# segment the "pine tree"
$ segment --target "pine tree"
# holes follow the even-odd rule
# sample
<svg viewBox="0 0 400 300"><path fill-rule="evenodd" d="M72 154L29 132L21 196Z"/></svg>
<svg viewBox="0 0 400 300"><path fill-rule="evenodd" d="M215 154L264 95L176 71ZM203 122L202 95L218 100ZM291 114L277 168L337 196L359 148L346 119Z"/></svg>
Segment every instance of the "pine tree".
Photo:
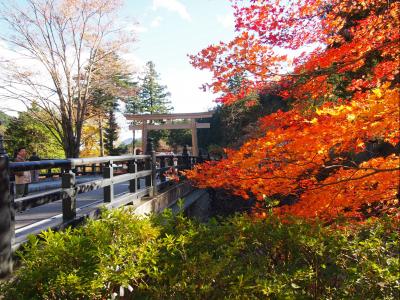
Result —
<svg viewBox="0 0 400 300"><path fill-rule="evenodd" d="M107 127L105 130L105 141L104 146L107 151L109 155L117 155L119 154L117 150L114 146L115 143L118 139L118 134L119 128L117 122L116 123L115 113L117 109L118 105L117 103L114 103L113 107L108 111L108 118Z"/></svg>
<svg viewBox="0 0 400 300"><path fill-rule="evenodd" d="M170 94L167 90L167 87L159 83L159 74L156 72L154 63L150 61L146 65L145 76L140 80L138 93L128 101L126 109L127 113L143 114L166 113L172 110L171 101L169 100Z"/></svg>
<svg viewBox="0 0 400 300"><path fill-rule="evenodd" d="M154 62L149 61L146 65L145 73L143 78L139 80L138 93L127 101L126 112L137 114L158 114L167 113L173 110L170 99L169 100L170 94L167 90L167 86L159 84L159 75L156 71ZM164 130L162 131L149 131L149 137L153 138L156 147L159 143L160 139L168 137L168 132ZM150 124L155 124L155 122L151 120Z"/></svg>

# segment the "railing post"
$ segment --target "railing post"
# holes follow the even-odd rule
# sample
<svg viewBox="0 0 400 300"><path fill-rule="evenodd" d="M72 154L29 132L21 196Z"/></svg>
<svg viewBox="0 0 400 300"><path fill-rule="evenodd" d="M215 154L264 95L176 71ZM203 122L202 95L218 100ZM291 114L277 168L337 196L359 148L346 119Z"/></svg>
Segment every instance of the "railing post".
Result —
<svg viewBox="0 0 400 300"><path fill-rule="evenodd" d="M204 162L203 157L202 151L200 149L199 151L199 155L196 161L196 163L203 163Z"/></svg>
<svg viewBox="0 0 400 300"><path fill-rule="evenodd" d="M68 195L64 195L62 200L62 204L63 220L64 222L72 220L76 217L76 200L77 196L76 183L76 174L71 171L73 170L69 170L68 172L62 174L62 187L66 193Z"/></svg>
<svg viewBox="0 0 400 300"><path fill-rule="evenodd" d="M47 178L52 178L52 169L50 168L51 169L47 169L46 179Z"/></svg>
<svg viewBox="0 0 400 300"><path fill-rule="evenodd" d="M132 160L128 162L128 172L131 173L137 173L137 164L136 160ZM137 178L136 178L129 181L129 189L130 193L135 193L137 190Z"/></svg>
<svg viewBox="0 0 400 300"><path fill-rule="evenodd" d="M156 156L153 144L153 139L148 137L147 142L147 148L146 146L147 151L146 153L147 155L151 155L151 160L149 166L151 168L146 168L152 170L150 178L146 177L147 181L145 186L151 186L150 192L150 196L154 196L157 195L157 190L156 175L157 177L156 168Z"/></svg>
<svg viewBox="0 0 400 300"><path fill-rule="evenodd" d="M139 172L144 170L145 168L145 161L142 159L137 159L135 160L136 168L136 172ZM140 178L137 178L136 180L137 184L136 187L137 185L137 190L141 189L140 182Z"/></svg>
<svg viewBox="0 0 400 300"><path fill-rule="evenodd" d="M96 175L96 164L92 164L92 175Z"/></svg>
<svg viewBox="0 0 400 300"><path fill-rule="evenodd" d="M103 188L104 200L104 202L112 202L114 198L114 186L115 185L111 184L110 185ZM113 168L112 163L111 161L107 167L103 167L103 178L106 179L112 179L113 177Z"/></svg>
<svg viewBox="0 0 400 300"><path fill-rule="evenodd" d="M160 157L160 167L161 169L165 168L166 164L166 157ZM163 169L160 173L160 180L161 182L165 182L166 180L165 172Z"/></svg>
<svg viewBox="0 0 400 300"><path fill-rule="evenodd" d="M3 145L3 137L4 136L0 135L0 278L4 277L11 273L13 269L12 254L12 241L14 234L14 225L12 221L13 214L12 209L13 209L12 204L13 201L12 196L13 193L10 193L9 161L8 155L7 155Z"/></svg>
<svg viewBox="0 0 400 300"><path fill-rule="evenodd" d="M183 149L182 156L184 167L184 169L189 169L190 167L190 159L188 153L187 145L185 145Z"/></svg>

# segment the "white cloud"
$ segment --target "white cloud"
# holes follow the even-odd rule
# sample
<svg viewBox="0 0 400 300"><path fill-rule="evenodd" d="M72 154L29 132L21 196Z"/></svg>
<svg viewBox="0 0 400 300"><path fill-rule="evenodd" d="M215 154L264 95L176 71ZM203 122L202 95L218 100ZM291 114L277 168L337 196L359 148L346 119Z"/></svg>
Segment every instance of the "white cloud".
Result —
<svg viewBox="0 0 400 300"><path fill-rule="evenodd" d="M160 26L161 22L164 19L160 16L156 16L158 17L154 18L150 24L151 27L155 28Z"/></svg>
<svg viewBox="0 0 400 300"><path fill-rule="evenodd" d="M177 0L153 0L153 10L156 10L162 8L169 10L169 11L178 13L182 19L189 21L191 21L191 17L187 10L187 9L182 3Z"/></svg>
<svg viewBox="0 0 400 300"><path fill-rule="evenodd" d="M168 89L171 93L171 99L175 112L183 113L188 112L199 112L206 111L215 106L215 102L213 102L215 95L209 92L203 92L200 88L201 85L211 80L211 73L204 71L199 71L189 67L185 68L172 68L168 69L165 75L161 74L164 83L167 85Z"/></svg>
<svg viewBox="0 0 400 300"><path fill-rule="evenodd" d="M45 74L43 76L43 66L35 60L29 59L21 53L17 53L11 49L4 41L0 41L0 87L5 85L6 89L0 89L0 110L12 115L16 116L18 112L26 110L26 106L22 102L16 98L8 97L11 95L9 91L13 91L15 86L10 86L8 82L10 74L12 69L17 68L20 70L24 70L29 71L37 75L36 77L40 77L38 81L51 81L51 78ZM27 90L25 87L19 85L18 87L20 91Z"/></svg>
<svg viewBox="0 0 400 300"><path fill-rule="evenodd" d="M230 13L227 14L223 15L217 15L217 19L218 23L219 23L225 28L229 28L227 29L234 28L234 16Z"/></svg>
<svg viewBox="0 0 400 300"><path fill-rule="evenodd" d="M136 34L141 33L147 32L148 30L149 29L143 26L137 22L125 22L121 24L121 27L125 29L124 30L128 32L132 32Z"/></svg>
<svg viewBox="0 0 400 300"><path fill-rule="evenodd" d="M140 25L138 25L134 27L133 30L135 33L141 33L146 32L149 30L145 27Z"/></svg>

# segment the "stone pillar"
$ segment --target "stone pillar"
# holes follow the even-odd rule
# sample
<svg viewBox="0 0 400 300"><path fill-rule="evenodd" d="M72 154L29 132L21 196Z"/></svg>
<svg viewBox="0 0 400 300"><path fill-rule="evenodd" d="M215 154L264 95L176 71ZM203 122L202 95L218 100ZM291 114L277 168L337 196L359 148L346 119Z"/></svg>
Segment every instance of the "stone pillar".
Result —
<svg viewBox="0 0 400 300"><path fill-rule="evenodd" d="M187 145L185 145L183 149L182 156L183 165L183 169L190 169L190 159L188 153Z"/></svg>
<svg viewBox="0 0 400 300"><path fill-rule="evenodd" d="M191 125L192 143L192 156L193 156L197 157L199 153L198 152L198 145L197 132L196 123L196 119L191 119Z"/></svg>
<svg viewBox="0 0 400 300"><path fill-rule="evenodd" d="M138 170L137 164L137 160L132 160L128 162L128 173L132 174L137 173L137 168ZM129 189L130 193L135 193L137 192L137 188L138 184L137 185L138 179L136 178L129 181Z"/></svg>
<svg viewBox="0 0 400 300"><path fill-rule="evenodd" d="M143 154L147 153L147 137L148 133L147 128L147 121L145 120L143 120L142 127L142 152Z"/></svg>
<svg viewBox="0 0 400 300"><path fill-rule="evenodd" d="M136 154L135 151L136 142L135 129L133 127L132 131L132 154L134 155ZM134 125L132 122L132 124L132 128Z"/></svg>
<svg viewBox="0 0 400 300"><path fill-rule="evenodd" d="M68 194L63 196L62 203L63 220L64 222L72 220L76 217L76 201L77 195L76 184L76 180L75 173L73 173L70 169L69 171L63 174L62 175L62 183L61 185L64 190L64 191Z"/></svg>
<svg viewBox="0 0 400 300"><path fill-rule="evenodd" d="M152 172L151 176L150 177L146 177L147 180L146 185L147 187L150 186L152 187L150 191L150 196L154 196L157 195L157 184L156 179L157 175L156 170L156 156L154 147L153 140L152 138L148 138L147 141L147 150L146 154L151 156L151 158L149 166Z"/></svg>
<svg viewBox="0 0 400 300"><path fill-rule="evenodd" d="M110 186L106 186L103 188L103 192L104 202L112 202L114 198L114 185L112 184L108 185ZM103 168L103 178L106 179L112 179L113 177L113 166L111 160L108 165L108 166Z"/></svg>

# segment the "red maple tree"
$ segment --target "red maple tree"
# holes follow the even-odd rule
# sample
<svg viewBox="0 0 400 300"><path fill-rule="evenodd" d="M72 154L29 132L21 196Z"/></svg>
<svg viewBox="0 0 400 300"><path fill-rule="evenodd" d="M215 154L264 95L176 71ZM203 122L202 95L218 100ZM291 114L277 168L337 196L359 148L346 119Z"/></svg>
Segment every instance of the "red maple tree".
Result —
<svg viewBox="0 0 400 300"><path fill-rule="evenodd" d="M244 98L254 101L261 92L277 93L286 98L292 99L292 109L287 112L278 112L264 117L261 121L265 136L247 142L237 151L227 150L227 159L200 165L186 175L201 187L224 188L245 198L253 197L258 200L259 214L263 215L262 209L273 207L275 213L329 219L341 216L360 218L376 213L399 214L399 50L399 20L400 2L383 0L349 1L329 1L317 0L297 1L261 0L246 1L234 0L233 4L235 11L237 36L232 42L210 46L191 58L195 67L212 71L214 75L209 87L215 92L224 94L217 100L227 105ZM240 89L232 89L230 81L239 74L241 79Z"/></svg>

